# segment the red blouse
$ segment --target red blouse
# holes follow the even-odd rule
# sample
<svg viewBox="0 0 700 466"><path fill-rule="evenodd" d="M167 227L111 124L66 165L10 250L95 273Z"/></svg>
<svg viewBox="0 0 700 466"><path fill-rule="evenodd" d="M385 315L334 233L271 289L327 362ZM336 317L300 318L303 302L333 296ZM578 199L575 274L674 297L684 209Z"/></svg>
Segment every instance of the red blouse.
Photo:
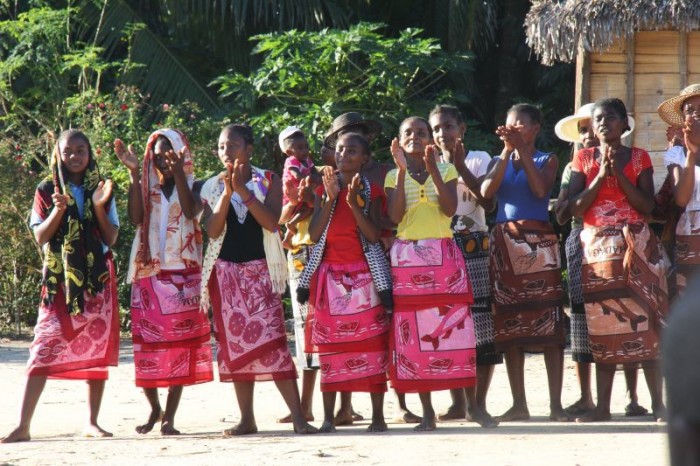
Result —
<svg viewBox="0 0 700 466"><path fill-rule="evenodd" d="M365 260L359 235L358 228L351 210L346 200L348 190L346 186L340 191L327 235L323 259L324 262L341 263L348 263L357 262ZM385 195L382 189L372 183L370 190L371 202L384 202L383 198Z"/></svg>
<svg viewBox="0 0 700 466"><path fill-rule="evenodd" d="M644 216L632 207L614 176L605 177L604 182L594 201L583 215L584 226L601 226L628 223L637 223L644 222ZM573 170L583 173L586 177L586 187L590 186L600 170L600 163L595 158L595 148L580 150L575 156L572 162ZM642 171L653 166L649 154L642 149L632 148L631 158L623 170L624 175L636 186L639 177Z"/></svg>

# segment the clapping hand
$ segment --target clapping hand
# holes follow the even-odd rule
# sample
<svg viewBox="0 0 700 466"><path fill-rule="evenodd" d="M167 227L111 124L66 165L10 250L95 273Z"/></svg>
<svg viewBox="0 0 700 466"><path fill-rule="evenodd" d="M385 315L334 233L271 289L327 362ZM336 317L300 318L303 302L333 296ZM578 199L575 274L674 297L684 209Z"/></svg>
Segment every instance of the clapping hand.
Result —
<svg viewBox="0 0 700 466"><path fill-rule="evenodd" d="M391 153L397 168L402 171L405 171L407 168L407 163L405 153L398 140L398 138L393 138L391 145Z"/></svg>
<svg viewBox="0 0 700 466"><path fill-rule="evenodd" d="M98 184L92 195L92 199L93 203L96 207L103 207L107 202L109 200L112 193L113 186L113 182L110 180L101 180Z"/></svg>
<svg viewBox="0 0 700 466"><path fill-rule="evenodd" d="M114 145L115 152L118 158L124 166L133 172L137 172L139 168L139 161L137 156L136 156L132 145L128 145L128 151L122 140L115 138Z"/></svg>
<svg viewBox="0 0 700 466"><path fill-rule="evenodd" d="M338 179L337 175L332 167L325 167L323 174L323 183L326 194L329 201L332 201L336 199L340 191Z"/></svg>

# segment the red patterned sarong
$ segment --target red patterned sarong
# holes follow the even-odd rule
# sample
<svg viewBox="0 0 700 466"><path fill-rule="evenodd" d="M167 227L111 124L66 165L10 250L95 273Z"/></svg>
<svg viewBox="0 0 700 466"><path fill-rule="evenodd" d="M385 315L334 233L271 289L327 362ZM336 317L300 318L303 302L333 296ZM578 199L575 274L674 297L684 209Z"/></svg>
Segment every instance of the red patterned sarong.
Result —
<svg viewBox="0 0 700 466"><path fill-rule="evenodd" d="M646 224L631 224L623 226L611 226L596 228L584 228L581 234L583 250L582 282L591 349L595 362L607 364L629 363L657 359L659 354L659 335L668 307L666 273L668 262L662 247Z"/></svg>
<svg viewBox="0 0 700 466"><path fill-rule="evenodd" d="M163 270L156 275L137 280L133 283L131 301L132 335L136 376L136 386L148 388L167 387L177 385L191 385L211 381L213 376L209 321L206 314L200 311L201 270L197 269Z"/></svg>
<svg viewBox="0 0 700 466"><path fill-rule="evenodd" d="M288 348L284 322L284 315L280 295L273 292L265 258L244 263L234 263L218 259L215 264L208 285L213 311L217 349L217 356L220 380L224 382L296 379L296 370Z"/></svg>
<svg viewBox="0 0 700 466"><path fill-rule="evenodd" d="M472 314L469 306L473 299L463 258L452 238L413 241L397 240L392 247L390 254L394 284L394 298L395 306L390 339L390 377L393 387L399 392L425 392L474 386L476 374L476 344Z"/></svg>
<svg viewBox="0 0 700 466"><path fill-rule="evenodd" d="M47 376L58 379L106 380L108 376L107 366L118 366L119 326L116 283L113 262L109 253L105 257L109 274L109 278L102 291L93 297L85 292L85 305L82 313L72 316L66 307L65 298L62 288L58 290L53 302L50 306L41 305L38 312L38 320L34 330L35 336L29 351L28 376ZM42 299L47 290L42 289Z"/></svg>
<svg viewBox="0 0 700 466"><path fill-rule="evenodd" d="M341 391L386 392L386 374L388 367L388 335L390 322L382 305L371 275L367 261L362 261L349 264L321 263L311 286L311 295L315 298L310 308L308 325L314 349L320 353L321 377L321 391Z"/></svg>
<svg viewBox="0 0 700 466"><path fill-rule="evenodd" d="M565 345L564 317L562 303L564 292L561 281L560 258L558 239L549 223L531 220L521 220L497 224L491 232L490 264L493 293L495 341L498 351L504 351L513 347L524 347L529 350L538 351L545 345Z"/></svg>
<svg viewBox="0 0 700 466"><path fill-rule="evenodd" d="M676 279L677 289L679 293L683 293L690 279L700 268L700 211L689 211L681 214L676 227L676 242L675 246L676 272Z"/></svg>

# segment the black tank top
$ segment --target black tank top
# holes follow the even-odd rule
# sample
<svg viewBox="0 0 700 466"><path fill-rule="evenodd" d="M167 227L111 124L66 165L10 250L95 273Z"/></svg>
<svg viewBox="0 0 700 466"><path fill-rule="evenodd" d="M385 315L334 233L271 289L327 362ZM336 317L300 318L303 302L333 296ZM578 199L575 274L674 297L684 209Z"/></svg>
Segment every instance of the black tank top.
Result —
<svg viewBox="0 0 700 466"><path fill-rule="evenodd" d="M232 205L229 209L226 222L227 226L226 232L219 256L219 259L235 263L242 263L265 258L263 242L263 233L262 228L251 213L248 212L243 223L239 223L235 210Z"/></svg>

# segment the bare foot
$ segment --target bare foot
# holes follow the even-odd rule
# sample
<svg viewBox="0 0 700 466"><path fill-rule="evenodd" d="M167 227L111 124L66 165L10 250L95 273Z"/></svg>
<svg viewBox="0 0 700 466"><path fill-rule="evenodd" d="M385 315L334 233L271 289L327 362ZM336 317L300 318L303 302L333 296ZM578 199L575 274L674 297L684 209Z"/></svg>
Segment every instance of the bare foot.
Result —
<svg viewBox="0 0 700 466"><path fill-rule="evenodd" d="M341 426L352 425L354 421L354 417L352 411L348 412L338 412L334 420L334 426Z"/></svg>
<svg viewBox="0 0 700 466"><path fill-rule="evenodd" d="M381 420L373 420L371 424L367 427L366 432L370 433L385 432L389 429L384 419L379 419Z"/></svg>
<svg viewBox="0 0 700 466"><path fill-rule="evenodd" d="M99 425L95 424L87 425L83 432L83 437L94 438L112 437L113 435L112 433L102 429Z"/></svg>
<svg viewBox="0 0 700 466"><path fill-rule="evenodd" d="M179 435L182 433L180 431L174 428L174 424L170 421L164 421L161 423L161 427L160 429L161 435L166 436L174 436Z"/></svg>
<svg viewBox="0 0 700 466"><path fill-rule="evenodd" d="M438 421L442 422L456 420L461 420L466 419L467 413L464 407L459 408L454 405L451 405L446 412L442 413L437 416Z"/></svg>
<svg viewBox="0 0 700 466"><path fill-rule="evenodd" d="M550 409L550 413L549 418L551 421L562 422L571 422L575 419L566 412L563 408L560 407L555 409Z"/></svg>
<svg viewBox="0 0 700 466"><path fill-rule="evenodd" d="M582 398L577 401L565 409L566 413L572 416L579 416L583 415L589 411L595 409L595 403L591 400L585 400Z"/></svg>
<svg viewBox="0 0 700 466"><path fill-rule="evenodd" d="M292 423L292 415L290 414L281 418L277 419L276 423ZM310 414L308 414L304 417L307 422L311 422L315 420L314 416Z"/></svg>
<svg viewBox="0 0 700 466"><path fill-rule="evenodd" d="M393 421L394 423L403 424L409 424L419 423L422 421L422 417L418 416L410 411L408 410L401 410L398 414Z"/></svg>
<svg viewBox="0 0 700 466"><path fill-rule="evenodd" d="M336 427L335 429L334 423L326 420L327 421L324 421L319 430L319 432L324 433L332 433L336 432Z"/></svg>
<svg viewBox="0 0 700 466"><path fill-rule="evenodd" d="M353 421L362 421L364 420L364 416L352 410L352 417Z"/></svg>
<svg viewBox="0 0 700 466"><path fill-rule="evenodd" d="M417 432L430 431L432 431L436 429L436 422L434 418L432 419L423 418L423 419L413 430Z"/></svg>
<svg viewBox="0 0 700 466"><path fill-rule="evenodd" d="M299 424L295 423L294 426L294 432L298 434L314 434L319 433L319 429L311 425L307 422L304 422Z"/></svg>
<svg viewBox="0 0 700 466"><path fill-rule="evenodd" d="M482 409L478 408L468 408L467 412L467 416L470 420L470 421L478 423L481 427L486 428L496 428L500 423L487 412Z"/></svg>
<svg viewBox="0 0 700 466"><path fill-rule="evenodd" d="M529 412L527 408L520 408L512 407L503 414L494 418L499 422L504 422L525 421L530 419Z"/></svg>
<svg viewBox="0 0 700 466"><path fill-rule="evenodd" d="M653 415L657 423L658 422L666 422L666 409L664 405L662 405L659 407L653 408Z"/></svg>
<svg viewBox="0 0 700 466"><path fill-rule="evenodd" d="M602 422L611 420L611 415L609 411L603 411L596 408L596 409L589 412L580 417L576 418L576 422L580 423L593 422Z"/></svg>
<svg viewBox="0 0 700 466"><path fill-rule="evenodd" d="M240 423L231 428L223 430L223 435L226 437L245 435L256 433L259 431L255 423L253 422L249 424L241 422Z"/></svg>
<svg viewBox="0 0 700 466"><path fill-rule="evenodd" d="M30 434L28 428L17 427L9 434L1 439L0 438L0 443L7 443L26 442L31 440Z"/></svg>
<svg viewBox="0 0 700 466"><path fill-rule="evenodd" d="M154 427L157 422L162 421L163 415L163 411L159 409L160 410L153 410L150 415L146 423L138 426L135 429L137 433L141 434L145 434L151 431Z"/></svg>

